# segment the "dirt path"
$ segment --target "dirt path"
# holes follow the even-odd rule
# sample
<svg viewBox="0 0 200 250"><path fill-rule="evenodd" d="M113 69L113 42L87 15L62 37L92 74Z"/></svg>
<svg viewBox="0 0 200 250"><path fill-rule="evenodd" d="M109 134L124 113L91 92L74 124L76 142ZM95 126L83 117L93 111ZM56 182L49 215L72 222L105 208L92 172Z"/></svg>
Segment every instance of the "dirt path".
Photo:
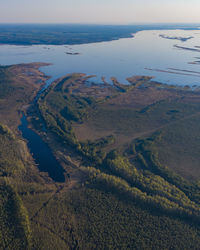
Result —
<svg viewBox="0 0 200 250"><path fill-rule="evenodd" d="M61 186L59 187L58 187L56 191L51 195L53 196L49 196L51 197L42 204L42 205L35 213L30 219L32 221L36 216L37 218L37 216L43 208L47 206L50 201L59 193L61 192L61 191L64 187L65 186Z"/></svg>
<svg viewBox="0 0 200 250"><path fill-rule="evenodd" d="M69 180L69 182L62 185L59 185L56 190L53 194L53 195L49 197L49 199L44 202L41 206L30 219L31 222L38 224L42 227L46 229L57 237L65 243L68 248L69 246L69 242L62 236L58 233L52 228L44 223L41 222L37 220L37 217L41 211L47 207L47 206L57 195L63 193L61 192L65 192L70 189L71 189L77 184L79 180L74 178L74 179ZM75 239L73 230L71 229L69 232L70 235L74 246L78 246L78 241ZM77 249L76 247L75 249Z"/></svg>
<svg viewBox="0 0 200 250"><path fill-rule="evenodd" d="M38 216L38 215L41 211L43 209L49 204L49 202L55 198L55 196L63 192L67 192L66 191L71 189L78 184L79 180L78 178L72 178L66 183L65 183L62 185L57 186L57 184L55 184L56 188L56 191L45 201L35 213L30 219L31 221Z"/></svg>

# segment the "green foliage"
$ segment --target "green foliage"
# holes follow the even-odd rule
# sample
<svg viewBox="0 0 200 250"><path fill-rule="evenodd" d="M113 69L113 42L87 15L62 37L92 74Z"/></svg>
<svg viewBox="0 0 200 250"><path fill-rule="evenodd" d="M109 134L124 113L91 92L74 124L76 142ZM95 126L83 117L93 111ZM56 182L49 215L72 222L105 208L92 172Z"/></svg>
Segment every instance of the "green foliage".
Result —
<svg viewBox="0 0 200 250"><path fill-rule="evenodd" d="M161 139L161 134L148 139L140 141L139 145L138 146L138 150L145 158L148 163L148 169L150 170L157 175L161 176L163 178L168 182L174 185L187 195L191 200L199 204L200 204L200 194L199 196L200 190L200 186L196 183L186 181L186 180L178 175L167 167L162 165L159 160L158 153L156 149L156 141Z"/></svg>
<svg viewBox="0 0 200 250"><path fill-rule="evenodd" d="M158 212L151 212L148 206L142 207L138 204L138 200L129 201L131 199L119 199L119 194L113 195L111 190L105 191L101 185L100 190L93 186L93 188L87 186L72 191L70 195L66 199L66 203L71 205L71 213L76 219L74 230L74 238L77 240L79 249L154 249L158 250L163 249L168 249L172 248L176 250L183 249L196 249L200 242L199 228L194 226L189 225L176 218L171 218Z"/></svg>
<svg viewBox="0 0 200 250"><path fill-rule="evenodd" d="M83 169L89 176L93 184L97 184L99 188L102 188L107 191L109 190L125 198L125 199L129 198L133 200L137 200L141 204L145 204L149 206L173 215L180 216L188 218L195 220L200 220L200 210L198 205L188 199L183 192L172 186L171 186L166 182L158 177L148 179L144 177L140 180L139 184L147 191L154 191L152 192L146 192L134 186L130 186L128 182L121 178L116 176L103 173L101 171L94 168L88 167L87 169ZM126 171L126 174L129 175L131 171ZM124 163L122 173L124 173Z"/></svg>
<svg viewBox="0 0 200 250"><path fill-rule="evenodd" d="M6 135L7 137L11 139L15 139L15 135L14 134L6 125L0 124L0 135Z"/></svg>
<svg viewBox="0 0 200 250"><path fill-rule="evenodd" d="M169 246L173 246L173 249L195 249L195 246L198 246L200 241L199 226L190 225L176 218L167 216L156 211L151 210L149 206L143 206L136 200L130 200L123 195L120 198L118 192L113 193L111 189L107 190L90 184L86 186L79 186L66 192L62 192L51 199L49 203L44 206L32 224L34 238L33 239L33 248L36 249L94 249L142 249L169 249ZM35 201L38 199L35 196Z"/></svg>
<svg viewBox="0 0 200 250"><path fill-rule="evenodd" d="M28 249L30 242L31 231L27 212L20 198L15 191L11 186L4 183L9 182L9 178L18 178L25 173L24 160L22 154L23 150L22 145L18 142L13 133L7 126L0 124L0 249Z"/></svg>
<svg viewBox="0 0 200 250"><path fill-rule="evenodd" d="M18 195L14 192L10 186L3 184L5 185L0 185L0 249L14 249L19 250L24 249L28 249L30 242L30 238L31 234L29 222L27 212L20 199Z"/></svg>
<svg viewBox="0 0 200 250"><path fill-rule="evenodd" d="M74 147L75 146L77 146L77 142L78 143L72 130L70 122L63 118L60 114L55 111L51 111L46 104L43 104L40 99L38 102L38 105L39 109L43 120L44 120L46 127L52 131L64 144L68 144Z"/></svg>
<svg viewBox="0 0 200 250"><path fill-rule="evenodd" d="M108 145L113 144L115 140L114 136L111 135L104 138L99 139L95 141L91 141L83 142L80 143L80 150L79 150L82 154L98 164L102 163L102 162L106 155L106 153L102 151L103 148Z"/></svg>
<svg viewBox="0 0 200 250"><path fill-rule="evenodd" d="M24 165L22 157L22 145L18 142L15 139L15 137L13 133L7 126L3 125L0 124L0 176L13 176L13 175L24 171Z"/></svg>
<svg viewBox="0 0 200 250"><path fill-rule="evenodd" d="M71 122L80 122L87 117L87 110L90 106L95 104L94 98L89 98L78 96L71 94L71 89L75 88L74 83L75 80L80 80L80 74L73 74L65 77L56 84L49 87L49 89L44 92L39 99L37 103L42 120L44 121L47 128L51 130L64 144L68 144L74 148L78 150L81 148L78 142L72 129Z"/></svg>

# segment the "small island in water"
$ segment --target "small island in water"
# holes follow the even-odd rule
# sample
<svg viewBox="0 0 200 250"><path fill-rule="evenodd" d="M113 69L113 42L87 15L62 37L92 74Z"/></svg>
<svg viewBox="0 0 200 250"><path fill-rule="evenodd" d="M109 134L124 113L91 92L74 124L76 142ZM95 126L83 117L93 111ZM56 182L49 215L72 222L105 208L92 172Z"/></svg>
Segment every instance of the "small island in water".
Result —
<svg viewBox="0 0 200 250"><path fill-rule="evenodd" d="M159 37L166 39L174 40L178 40L184 42L193 38L193 36L185 37L172 36L168 36L163 34L160 34Z"/></svg>
<svg viewBox="0 0 200 250"><path fill-rule="evenodd" d="M76 52L66 52L67 55L80 55L80 53Z"/></svg>

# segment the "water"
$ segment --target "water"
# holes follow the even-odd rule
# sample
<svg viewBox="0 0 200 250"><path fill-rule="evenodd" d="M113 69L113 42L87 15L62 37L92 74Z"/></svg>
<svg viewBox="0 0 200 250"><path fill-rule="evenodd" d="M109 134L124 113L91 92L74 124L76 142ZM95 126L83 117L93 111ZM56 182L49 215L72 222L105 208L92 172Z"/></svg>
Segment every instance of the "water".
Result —
<svg viewBox="0 0 200 250"><path fill-rule="evenodd" d="M151 30L149 31L142 31L135 34L133 38L120 39L116 41L96 43L80 45L58 46L48 46L44 45L28 46L20 46L4 45L0 46L0 64L7 65L20 63L41 62L53 63L47 67L42 67L42 71L53 78L48 81L49 85L55 79L68 73L77 72L95 75L98 76L92 80L100 82L103 75L109 83L110 77L114 76L123 83L127 83L126 78L135 75L145 75L154 76L156 81L177 85L200 85L200 65L196 64L188 64L198 60L196 57L200 57L200 52L180 49L174 47L174 45L193 48L200 45L200 30ZM160 35L182 37L194 37L184 42L177 40L161 38ZM65 53L80 53L77 55L71 55ZM169 73L160 71L171 71ZM185 70L194 72L184 72ZM170 70L174 68L178 70Z"/></svg>
<svg viewBox="0 0 200 250"><path fill-rule="evenodd" d="M52 153L50 149L35 132L28 128L27 123L26 117L23 115L21 119L21 124L18 129L22 132L22 136L27 140L28 147L33 156L34 159L36 164L37 164L40 171L47 172L52 179L57 182L63 182L65 181L64 170L58 162Z"/></svg>

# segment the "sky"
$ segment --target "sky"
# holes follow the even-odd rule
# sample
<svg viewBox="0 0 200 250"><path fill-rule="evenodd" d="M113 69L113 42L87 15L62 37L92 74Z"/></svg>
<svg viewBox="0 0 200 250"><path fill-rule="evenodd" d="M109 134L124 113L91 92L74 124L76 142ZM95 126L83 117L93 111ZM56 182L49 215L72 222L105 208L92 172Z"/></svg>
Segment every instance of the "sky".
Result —
<svg viewBox="0 0 200 250"><path fill-rule="evenodd" d="M200 23L200 0L0 0L0 23L82 23L105 24L123 24L146 23Z"/></svg>

